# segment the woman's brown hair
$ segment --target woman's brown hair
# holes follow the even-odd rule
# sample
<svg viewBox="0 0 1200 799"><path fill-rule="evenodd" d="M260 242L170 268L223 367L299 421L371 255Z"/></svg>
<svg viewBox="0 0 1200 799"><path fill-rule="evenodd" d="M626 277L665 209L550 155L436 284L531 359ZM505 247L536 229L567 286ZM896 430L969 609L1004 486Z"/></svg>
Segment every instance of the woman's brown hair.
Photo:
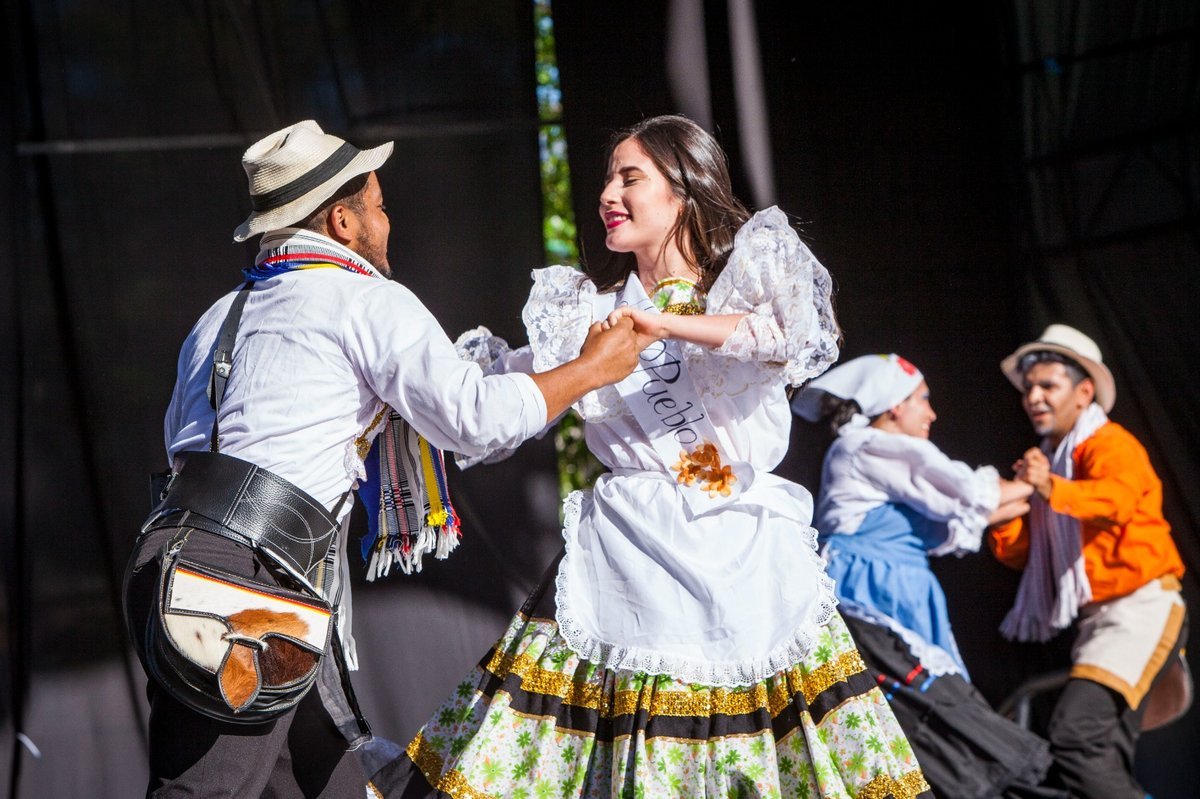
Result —
<svg viewBox="0 0 1200 799"><path fill-rule="evenodd" d="M707 290L726 265L736 232L751 216L732 192L726 155L713 137L687 117L667 115L646 119L613 135L606 150L606 164L611 164L613 151L625 140L635 139L667 181L682 204L680 215L669 233L683 256L700 273L700 286ZM612 253L600 266L584 265L585 270L600 291L609 290L621 283L636 267L636 257L630 253Z"/></svg>

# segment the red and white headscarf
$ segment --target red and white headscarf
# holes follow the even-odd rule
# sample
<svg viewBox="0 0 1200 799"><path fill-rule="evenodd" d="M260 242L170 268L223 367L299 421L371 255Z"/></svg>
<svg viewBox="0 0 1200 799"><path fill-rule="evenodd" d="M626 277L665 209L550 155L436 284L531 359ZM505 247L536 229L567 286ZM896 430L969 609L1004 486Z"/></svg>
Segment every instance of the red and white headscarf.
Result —
<svg viewBox="0 0 1200 799"><path fill-rule="evenodd" d="M898 354L864 355L837 366L810 382L793 400L792 407L796 414L810 421L818 421L821 416L821 394L829 394L844 400L855 400L864 416L872 418L899 404L914 392L924 379L922 373L911 363Z"/></svg>

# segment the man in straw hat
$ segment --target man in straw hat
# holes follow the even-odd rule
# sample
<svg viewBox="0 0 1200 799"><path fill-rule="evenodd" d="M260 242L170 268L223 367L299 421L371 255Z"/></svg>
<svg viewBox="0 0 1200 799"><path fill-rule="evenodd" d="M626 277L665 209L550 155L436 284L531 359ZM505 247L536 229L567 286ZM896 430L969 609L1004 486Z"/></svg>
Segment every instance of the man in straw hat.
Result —
<svg viewBox="0 0 1200 799"><path fill-rule="evenodd" d="M377 490L386 501L371 571L419 568L422 553L444 555L458 540L457 518L446 496L440 447L469 456L516 445L540 431L586 392L624 378L636 363L637 341L630 324L591 330L578 359L544 373L485 375L478 364L461 359L433 316L406 287L391 281L387 252L389 223L376 173L392 152L392 142L362 151L306 120L271 134L248 148L242 157L253 211L234 233L236 242L261 233L260 251L242 289L226 295L201 316L183 346L164 430L172 471L129 561L125 591L127 623L150 680L150 787L154 796L363 796L371 766L352 753L370 751L371 736L349 689L347 671L356 666L349 628L345 543L350 490L367 477L365 463L373 439L381 450Z"/></svg>
<svg viewBox="0 0 1200 799"><path fill-rule="evenodd" d="M1162 513L1162 486L1141 443L1106 415L1115 402L1115 383L1097 345L1081 331L1054 323L1036 341L1022 345L1001 363L1002 371L1023 396L1023 406L1042 444L1026 451L1016 465L1017 477L1034 487L1029 514L992 529L989 544L1002 563L1024 569L1015 604L1000 627L1006 638L1022 641L1046 641L1068 627L1075 630L1069 678L1051 717L1049 733L1057 777L1075 796L1141 799L1146 795L1133 778L1134 749L1154 691L1171 681L1159 679L1171 672L1186 635L1186 614L1180 591L1184 567Z"/></svg>

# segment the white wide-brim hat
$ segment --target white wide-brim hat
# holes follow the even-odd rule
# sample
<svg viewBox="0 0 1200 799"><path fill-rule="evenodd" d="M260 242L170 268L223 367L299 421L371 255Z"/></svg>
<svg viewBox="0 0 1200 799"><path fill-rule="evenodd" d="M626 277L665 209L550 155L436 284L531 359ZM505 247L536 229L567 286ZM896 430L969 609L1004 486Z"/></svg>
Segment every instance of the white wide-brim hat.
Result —
<svg viewBox="0 0 1200 799"><path fill-rule="evenodd" d="M792 407L794 413L810 421L819 421L821 417L822 394L830 394L844 400L855 400L865 417L872 418L900 404L916 390L925 378L915 366L899 355L892 353L864 355L837 366L810 382L793 398Z"/></svg>
<svg viewBox="0 0 1200 799"><path fill-rule="evenodd" d="M1051 352L1063 355L1077 362L1093 381L1096 389L1095 400L1107 414L1115 403L1116 390L1114 379L1109 369L1103 364L1101 351L1093 340L1075 328L1061 324L1050 324L1037 340L1022 345L1000 363L1001 371L1019 391L1025 391L1024 374L1019 367L1022 357L1031 352Z"/></svg>
<svg viewBox="0 0 1200 799"><path fill-rule="evenodd" d="M376 170L383 165L392 152L394 143L389 142L368 150L360 150L338 137L324 133L316 121L304 120L267 136L249 147L242 156L242 164L248 178L252 209L251 215L234 231L234 241L242 242L253 235L288 226L303 220L332 196L347 180Z"/></svg>

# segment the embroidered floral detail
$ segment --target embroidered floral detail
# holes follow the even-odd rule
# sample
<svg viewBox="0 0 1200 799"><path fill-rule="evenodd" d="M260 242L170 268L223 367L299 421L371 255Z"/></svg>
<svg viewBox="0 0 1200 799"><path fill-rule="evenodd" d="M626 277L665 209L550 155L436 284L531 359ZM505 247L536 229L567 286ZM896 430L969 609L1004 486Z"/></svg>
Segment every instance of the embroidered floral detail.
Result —
<svg viewBox="0 0 1200 799"><path fill-rule="evenodd" d="M680 451L680 461L670 467L672 471L678 472L677 483L690 486L699 481L701 490L707 491L710 497L731 495L731 485L737 482L737 478L733 475L731 466L722 464L719 451L714 444L706 442L700 445L691 453Z"/></svg>

